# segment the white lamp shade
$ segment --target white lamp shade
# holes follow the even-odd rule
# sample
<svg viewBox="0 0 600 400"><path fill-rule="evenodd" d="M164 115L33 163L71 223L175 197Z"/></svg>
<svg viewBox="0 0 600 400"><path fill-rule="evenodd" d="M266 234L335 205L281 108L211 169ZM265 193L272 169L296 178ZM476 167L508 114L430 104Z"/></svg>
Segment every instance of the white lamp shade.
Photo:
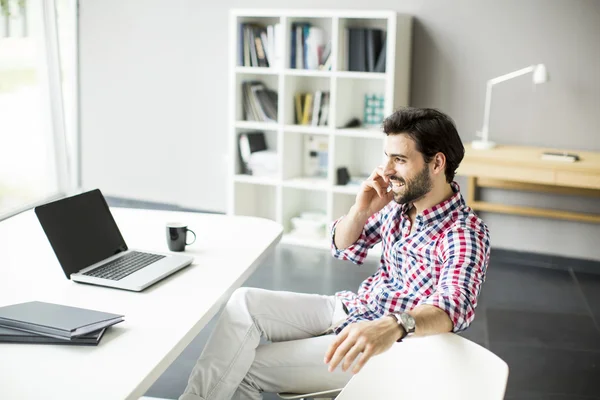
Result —
<svg viewBox="0 0 600 400"><path fill-rule="evenodd" d="M535 67L533 74L533 82L536 84L546 83L549 79L549 76L546 68L544 64L537 64Z"/></svg>

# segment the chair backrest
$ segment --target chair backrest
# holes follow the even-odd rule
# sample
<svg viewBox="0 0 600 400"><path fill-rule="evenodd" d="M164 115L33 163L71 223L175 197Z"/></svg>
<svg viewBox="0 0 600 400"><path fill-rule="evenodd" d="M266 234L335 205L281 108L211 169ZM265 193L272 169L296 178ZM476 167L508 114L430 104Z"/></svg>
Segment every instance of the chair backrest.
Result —
<svg viewBox="0 0 600 400"><path fill-rule="evenodd" d="M336 400L385 400L389 399L410 400L472 400L503 400L508 376L508 366L503 360L485 348L455 334L448 333L423 337L409 337L400 343L396 343L390 350L369 360L362 370L351 379Z"/></svg>

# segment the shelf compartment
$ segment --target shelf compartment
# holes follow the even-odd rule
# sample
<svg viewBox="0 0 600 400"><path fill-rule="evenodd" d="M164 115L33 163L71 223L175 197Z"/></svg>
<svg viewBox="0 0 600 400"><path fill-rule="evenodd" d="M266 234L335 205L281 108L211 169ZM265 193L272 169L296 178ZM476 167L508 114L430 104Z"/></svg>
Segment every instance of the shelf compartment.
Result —
<svg viewBox="0 0 600 400"><path fill-rule="evenodd" d="M376 167L384 163L385 159L384 150L384 134L379 139L350 137L345 137L341 136L335 138L336 144L334 163L334 171L342 167L347 168L351 178L358 179L369 176Z"/></svg>
<svg viewBox="0 0 600 400"><path fill-rule="evenodd" d="M302 133L287 132L283 138L283 162L282 169L284 181L289 179L300 178L314 179L315 178L328 180L329 174L331 144L332 136L315 135Z"/></svg>
<svg viewBox="0 0 600 400"><path fill-rule="evenodd" d="M286 68L297 71L321 71L318 69L314 69L296 68L296 66L292 64L292 54L302 51L302 59L307 52L298 40L298 32L294 27L300 24L308 24L312 27L318 28L322 36L322 52L328 42L332 40L332 18L322 17L307 17L295 16L293 17L288 17L286 29L287 38L285 43L286 49L284 57ZM308 56L314 59L315 55L310 55ZM297 61L297 56L293 58ZM301 35L304 36L304 30Z"/></svg>
<svg viewBox="0 0 600 400"><path fill-rule="evenodd" d="M364 130L379 129L381 123L377 123L369 125L365 125L365 95L373 96L372 95L385 96L385 80L371 80L349 79L337 79L336 102L336 126L340 127L343 126L351 120L356 118L363 124L360 128ZM385 109L381 109L382 116L384 116Z"/></svg>
<svg viewBox="0 0 600 400"><path fill-rule="evenodd" d="M297 217L304 212L316 212L321 213L327 216L327 192L302 188L283 187L282 198L283 196L282 219L285 233L290 233L293 227L291 221L292 218ZM308 237L308 239L318 240L326 237L327 228L325 227L321 231L322 237ZM327 223L329 222L327 217Z"/></svg>
<svg viewBox="0 0 600 400"><path fill-rule="evenodd" d="M349 71L348 58L350 41L348 29L377 29L383 31L383 33L381 45L386 44L388 18L340 18L338 26L338 42L339 44L337 54L337 70L340 71L359 72L357 71ZM364 59L365 68L368 68L367 51L366 52L367 40L366 35L363 40L365 41L365 61ZM374 54L374 63L375 65L380 53L376 51ZM388 51L386 56L394 56ZM388 45L386 50L388 50L392 47Z"/></svg>
<svg viewBox="0 0 600 400"><path fill-rule="evenodd" d="M244 82L261 82L269 90L279 93L279 76L276 74L264 74L248 73L246 74L236 74L235 78L236 84L235 88L236 92L235 112L236 120L239 121L246 121L244 118L243 106L244 98ZM281 111L279 108L279 101L275 105L277 112L277 120L273 121L259 121L249 120L246 122L255 122L275 124L278 122L281 117ZM252 67L255 70L260 69Z"/></svg>
<svg viewBox="0 0 600 400"><path fill-rule="evenodd" d="M283 43L279 44L279 49L270 48L269 43L263 43L261 40L261 45L268 47L262 51L266 54L273 53L269 58L269 67L253 65L251 68L248 64L254 58L250 56L253 51L256 56L256 61L258 61L258 50L256 44L251 42L252 39L242 30L242 24L250 25L255 27L259 27L263 29L268 41L268 31L267 26L271 25L273 28L272 32L273 38L277 35L282 42L284 36L280 27L278 34L275 33L276 30L275 25L281 25L281 18L277 17L263 16L240 16L236 16L235 38L236 44L236 66L257 69L271 69L276 65L282 65ZM245 49L243 45L246 40L249 46ZM257 34L256 29L252 34ZM243 63L245 59L248 63ZM278 59L275 58L279 55ZM274 40L272 43L275 44Z"/></svg>
<svg viewBox="0 0 600 400"><path fill-rule="evenodd" d="M252 175L247 175L245 165L243 164L239 146L240 136L246 133L248 134L262 132L264 135L267 150L272 152L279 153L280 151L278 139L278 132L271 129L254 129L244 127L246 128L237 128L235 138L235 174L242 176L254 176ZM277 154L277 161L276 165L277 169L273 169L277 175L280 175L281 167L279 157ZM242 124L243 127L248 125ZM260 128L259 124L256 128ZM251 123L250 126L254 126Z"/></svg>
<svg viewBox="0 0 600 400"><path fill-rule="evenodd" d="M285 77L285 96L283 99L283 120L285 125L299 125L309 127L318 127L327 128L331 119L331 93L330 88L331 79L326 77L316 76L303 76L289 75ZM317 91L325 92L329 92L329 97L327 115L328 124L324 125L312 125L312 115L314 111L314 105L315 95ZM299 124L296 118L296 94L311 94L312 100L308 108L310 116L307 124ZM303 113L306 104L303 100L299 110Z"/></svg>

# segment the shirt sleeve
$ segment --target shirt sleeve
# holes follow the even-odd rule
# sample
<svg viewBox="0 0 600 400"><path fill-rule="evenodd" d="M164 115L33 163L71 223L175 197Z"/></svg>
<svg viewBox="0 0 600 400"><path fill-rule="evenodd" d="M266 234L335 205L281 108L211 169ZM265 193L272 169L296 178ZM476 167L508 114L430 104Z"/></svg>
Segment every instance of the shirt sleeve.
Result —
<svg viewBox="0 0 600 400"><path fill-rule="evenodd" d="M342 217L332 223L330 232L331 238L331 248L333 257L344 260L348 260L356 264L363 264L368 252L368 250L381 241L381 233L382 219L381 215L385 213L387 209L387 206L380 211L372 215L367 221L360 236L355 243L344 249L338 249L335 244L335 231L338 224L344 217Z"/></svg>
<svg viewBox="0 0 600 400"><path fill-rule="evenodd" d="M474 319L477 301L486 272L489 259L490 245L489 233L485 224L477 228L464 226L451 229L440 242L440 261L442 265L436 291L421 303L435 306L445 311L453 323L453 332L459 332L466 329Z"/></svg>

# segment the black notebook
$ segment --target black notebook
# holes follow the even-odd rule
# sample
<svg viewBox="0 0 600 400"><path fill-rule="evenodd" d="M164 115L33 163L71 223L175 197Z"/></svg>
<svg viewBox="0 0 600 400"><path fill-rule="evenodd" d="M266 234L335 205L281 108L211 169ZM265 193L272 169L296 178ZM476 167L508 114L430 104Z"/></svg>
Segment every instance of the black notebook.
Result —
<svg viewBox="0 0 600 400"><path fill-rule="evenodd" d="M56 338L67 340L99 330L123 321L124 316L115 314L57 304L35 301L0 307L0 327L4 327Z"/></svg>
<svg viewBox="0 0 600 400"><path fill-rule="evenodd" d="M19 343L42 344L80 345L85 345L94 346L99 343L106 330L106 328L80 336L72 338L71 340L59 339L52 337L44 336L32 333L8 328L0 327L0 343Z"/></svg>

